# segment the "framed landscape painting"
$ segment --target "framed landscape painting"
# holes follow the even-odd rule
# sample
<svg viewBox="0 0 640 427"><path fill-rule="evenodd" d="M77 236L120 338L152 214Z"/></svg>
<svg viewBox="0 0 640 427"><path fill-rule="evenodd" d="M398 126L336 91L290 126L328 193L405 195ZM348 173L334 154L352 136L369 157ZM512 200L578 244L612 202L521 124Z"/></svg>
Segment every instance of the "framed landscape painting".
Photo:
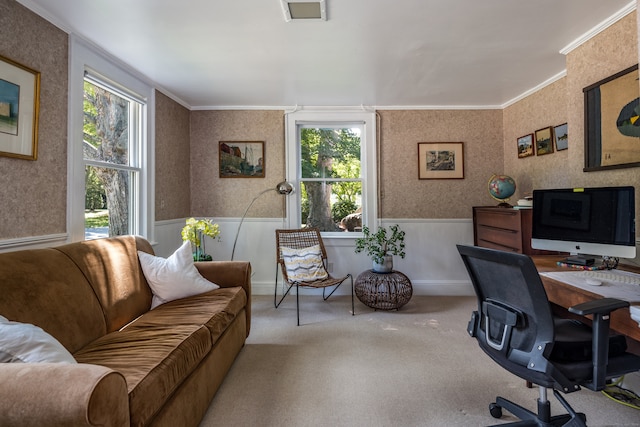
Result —
<svg viewBox="0 0 640 427"><path fill-rule="evenodd" d="M219 176L222 178L265 178L265 165L264 142L260 141L219 141Z"/></svg>
<svg viewBox="0 0 640 427"><path fill-rule="evenodd" d="M553 153L554 151L552 136L552 128L547 126L546 128L540 129L535 132L536 155L541 155Z"/></svg>
<svg viewBox="0 0 640 427"><path fill-rule="evenodd" d="M568 148L568 127L567 123L565 123L554 127L554 137L556 150L559 151L564 150Z"/></svg>
<svg viewBox="0 0 640 427"><path fill-rule="evenodd" d="M531 156L534 154L533 137L533 133L517 138L518 156L520 158Z"/></svg>
<svg viewBox="0 0 640 427"><path fill-rule="evenodd" d="M463 142L424 143L418 143L418 155L419 179L464 179L464 173Z"/></svg>
<svg viewBox="0 0 640 427"><path fill-rule="evenodd" d="M0 155L36 161L37 155L38 121L39 107L40 73L6 58L0 56Z"/></svg>

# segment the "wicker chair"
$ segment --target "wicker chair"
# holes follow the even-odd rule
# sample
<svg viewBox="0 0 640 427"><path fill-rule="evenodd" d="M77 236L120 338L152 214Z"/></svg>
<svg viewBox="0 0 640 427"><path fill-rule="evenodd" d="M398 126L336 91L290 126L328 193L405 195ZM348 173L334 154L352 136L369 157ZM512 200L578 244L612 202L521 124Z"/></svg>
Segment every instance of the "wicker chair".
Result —
<svg viewBox="0 0 640 427"><path fill-rule="evenodd" d="M280 229L276 230L276 253L277 259L276 274L274 298L274 304L277 309L278 307L294 286L296 287L296 301L297 317L298 327L300 323L299 292L301 287L316 288L323 288L323 299L326 301L338 288L345 280L350 279L351 283L351 293L352 315L354 315L354 296L353 279L351 274L338 278L332 277L326 270L327 258L327 254L318 228L304 228L302 229ZM321 270L325 271L327 278L310 281L294 280L289 275L283 254L283 247L286 250L298 250L310 248L319 245L321 259L317 261L322 265L316 266ZM286 288L279 300L278 298L278 269L281 270ZM327 296L326 289L335 286Z"/></svg>

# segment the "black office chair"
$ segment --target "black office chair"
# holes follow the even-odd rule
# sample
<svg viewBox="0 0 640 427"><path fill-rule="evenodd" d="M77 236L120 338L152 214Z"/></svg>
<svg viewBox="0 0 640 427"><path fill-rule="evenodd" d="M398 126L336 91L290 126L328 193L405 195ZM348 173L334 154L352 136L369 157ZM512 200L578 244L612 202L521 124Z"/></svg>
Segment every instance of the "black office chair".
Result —
<svg viewBox="0 0 640 427"><path fill-rule="evenodd" d="M609 380L640 369L640 357L626 352L626 340L623 335L609 336L609 314L616 309L629 306L628 302L610 298L587 302L570 308L570 312L580 315L593 315L593 328L575 320L554 318L539 274L531 258L525 255L477 247L458 245L458 250L469 274L478 299L478 310L473 312L467 329L470 335L476 338L481 349L503 368L524 379L539 386L538 413L534 413L502 397L498 397L490 406L491 415L500 419L503 408L523 421L499 425L536 426L586 426L586 416L575 412L559 392L570 393L584 387L596 391L604 389ZM553 389L553 393L568 413L551 417L547 388Z"/></svg>

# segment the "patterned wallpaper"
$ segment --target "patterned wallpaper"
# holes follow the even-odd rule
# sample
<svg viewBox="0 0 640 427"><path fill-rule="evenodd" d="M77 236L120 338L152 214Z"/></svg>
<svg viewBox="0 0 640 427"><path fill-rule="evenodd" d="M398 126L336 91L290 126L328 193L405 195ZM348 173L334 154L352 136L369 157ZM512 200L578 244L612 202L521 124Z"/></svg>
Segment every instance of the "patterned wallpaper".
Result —
<svg viewBox="0 0 640 427"><path fill-rule="evenodd" d="M487 195L486 184L492 173L507 173L518 181L518 197L534 188L546 187L627 184L638 184L640 168L583 173L583 99L582 88L638 62L638 16L634 12L567 55L567 76L503 110L443 110L379 111L380 213L383 218L468 218L473 205L490 205L496 203ZM190 111L164 95L156 93L156 220L164 220L189 216L239 217L255 195L285 178L283 111ZM31 161L0 157L0 240L66 232L68 35L13 0L0 0L0 54L42 72L38 161ZM465 179L459 180L419 180L417 168L417 142L464 142ZM218 141L265 141L266 178L219 178L218 163ZM544 156L517 159L516 138L544 127L565 123L569 124L569 149ZM256 202L248 217L278 217L282 215L283 201L276 197L262 197Z"/></svg>
<svg viewBox="0 0 640 427"><path fill-rule="evenodd" d="M68 35L13 0L0 0L0 55L22 64L41 73L41 84L39 122L38 156L36 161L0 157L0 239L8 239L26 236L66 233L67 149Z"/></svg>
<svg viewBox="0 0 640 427"><path fill-rule="evenodd" d="M249 111L191 111L191 214L195 216L240 217L253 198L262 191L268 188L273 188L285 178L284 125L284 111L273 111L247 110ZM219 141L264 141L265 178L219 178L219 158L218 147ZM265 217L269 218L282 217L284 200L280 197L269 197L265 195L258 199L247 214L248 217Z"/></svg>
<svg viewBox="0 0 640 427"><path fill-rule="evenodd" d="M640 168L635 168L590 172L583 172L584 162L584 99L583 88L638 63L638 19L635 11L568 54L566 60L567 76L509 107L504 110L504 136L505 172L517 180L519 197L535 188L600 186L609 185L636 185L639 189ZM517 138L526 134L547 126L554 126L568 122L568 149L550 154L523 158L517 158L516 143ZM637 192L636 199L640 199Z"/></svg>
<svg viewBox="0 0 640 427"><path fill-rule="evenodd" d="M155 148L156 152L155 177L155 215L157 221L186 217L190 216L191 205L190 194L190 111L161 93L156 91L156 133Z"/></svg>
<svg viewBox="0 0 640 427"><path fill-rule="evenodd" d="M380 112L380 210L382 218L470 218L472 206L498 204L487 193L487 183L493 173L502 173L503 158L502 145L502 110L388 110ZM432 179L422 180L418 178L418 142L463 142L464 158L464 179Z"/></svg>

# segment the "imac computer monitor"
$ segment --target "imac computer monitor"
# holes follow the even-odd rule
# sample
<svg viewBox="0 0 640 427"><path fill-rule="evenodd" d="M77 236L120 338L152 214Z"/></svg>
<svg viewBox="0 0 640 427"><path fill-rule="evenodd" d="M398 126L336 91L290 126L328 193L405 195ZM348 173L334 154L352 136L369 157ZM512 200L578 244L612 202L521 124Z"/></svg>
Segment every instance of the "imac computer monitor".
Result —
<svg viewBox="0 0 640 427"><path fill-rule="evenodd" d="M635 214L634 187L630 186L615 187L558 189L533 190L532 232L532 248L537 249L566 252L572 255L569 259L579 263L586 255L605 256L617 258L634 258L636 254L635 229Z"/></svg>

